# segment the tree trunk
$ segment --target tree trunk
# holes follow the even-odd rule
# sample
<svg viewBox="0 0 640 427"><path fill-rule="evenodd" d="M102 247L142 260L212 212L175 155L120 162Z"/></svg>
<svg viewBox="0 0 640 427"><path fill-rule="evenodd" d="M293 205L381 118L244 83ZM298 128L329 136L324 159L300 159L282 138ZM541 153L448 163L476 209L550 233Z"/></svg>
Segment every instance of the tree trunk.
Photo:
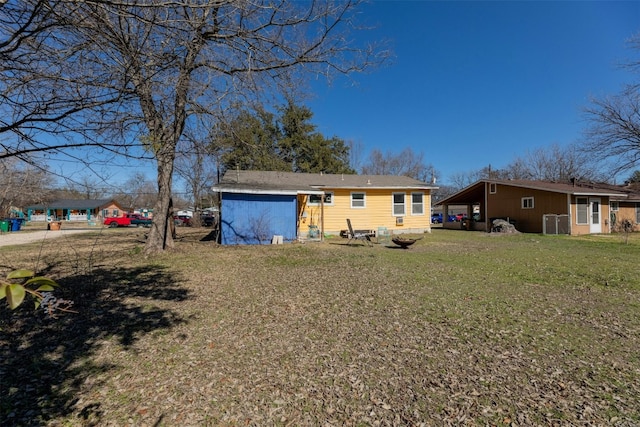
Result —
<svg viewBox="0 0 640 427"><path fill-rule="evenodd" d="M158 152L158 198L155 204L154 208L152 225L147 240L144 250L145 254L152 254L161 252L174 247L175 225L173 221L173 202L171 193L173 166L173 150L165 150L164 155Z"/></svg>

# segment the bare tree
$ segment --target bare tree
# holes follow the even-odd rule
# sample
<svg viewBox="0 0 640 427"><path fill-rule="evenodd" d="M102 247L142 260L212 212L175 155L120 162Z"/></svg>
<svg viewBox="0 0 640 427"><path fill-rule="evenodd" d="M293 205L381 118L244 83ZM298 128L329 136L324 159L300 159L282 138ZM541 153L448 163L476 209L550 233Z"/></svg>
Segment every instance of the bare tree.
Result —
<svg viewBox="0 0 640 427"><path fill-rule="evenodd" d="M602 180L603 178L598 172L597 163L585 152L575 145L563 146L554 144L548 147L541 147L529 150L521 156L517 157L502 169L494 169L489 165L481 169L465 173L458 173L451 176L450 180L454 189L459 190L481 179L504 179L539 180L563 182L568 182L573 178L584 180Z"/></svg>
<svg viewBox="0 0 640 427"><path fill-rule="evenodd" d="M589 121L589 126L586 131L586 141L583 149L595 158L608 163L613 174L631 170L639 166L640 158L640 94L635 86L629 86L621 94L592 100L591 106L586 109L586 114Z"/></svg>
<svg viewBox="0 0 640 427"><path fill-rule="evenodd" d="M364 144L360 141L349 140L345 142L349 150L349 164L351 168L355 171L362 170L362 166L363 160L362 160L364 148Z"/></svg>
<svg viewBox="0 0 640 427"><path fill-rule="evenodd" d="M114 198L123 208L131 212L137 209L153 207L157 198L157 189L153 181L147 180L143 173L135 173L126 180L120 187L125 190L111 192L110 197Z"/></svg>
<svg viewBox="0 0 640 427"><path fill-rule="evenodd" d="M568 182L573 178L584 180L595 180L599 178L597 171L597 165L589 154L580 149L575 144L563 147L557 144L546 147L537 148L526 152L523 156L518 157L503 169L496 172L500 178L505 179L545 180L549 181Z"/></svg>
<svg viewBox="0 0 640 427"><path fill-rule="evenodd" d="M407 176L423 181L428 182L436 178L435 170L432 165L424 163L424 153L414 153L411 148L407 148L398 154L388 152L384 154L379 150L376 149L371 151L367 163L362 166L362 174L390 175Z"/></svg>
<svg viewBox="0 0 640 427"><path fill-rule="evenodd" d="M585 110L585 115L589 125L585 133L586 140L582 148L594 158L608 164L612 174L629 171L639 166L640 160L640 82L636 81L628 84L618 94L592 99L590 104ZM622 66L636 75L640 70L640 60L635 59L626 63ZM630 39L629 46L635 52L640 51L640 33Z"/></svg>
<svg viewBox="0 0 640 427"><path fill-rule="evenodd" d="M26 205L32 203L41 203L46 200L49 193L50 186L46 179L47 175L46 171L41 168L35 168L26 163L21 162L15 158L8 158L0 161L0 218L9 217L13 208L22 209Z"/></svg>
<svg viewBox="0 0 640 427"><path fill-rule="evenodd" d="M101 199L106 195L100 183L95 176L91 175L81 175L83 176L67 179L67 186L70 193L75 193L77 197L85 199Z"/></svg>
<svg viewBox="0 0 640 427"><path fill-rule="evenodd" d="M147 254L174 246L167 224L172 222L171 192L176 150L185 130L197 124L197 116L214 117L232 102L298 85L308 73L336 74L359 71L387 59L373 46L354 46L345 35L355 27L359 0L332 2L265 2L254 0L203 1L183 0L166 1L148 0L111 1L95 0L27 0L6 3L3 11L8 18L0 23L0 33L10 35L0 43L4 60L0 68L0 92L4 117L12 118L0 124L0 132L12 132L20 137L12 140L4 147L9 156L54 149L65 150L93 145L100 156L123 155L153 158L157 165L158 198L154 208L154 220L144 249ZM40 138L43 132L50 136L45 139ZM23 27L38 29L24 32Z"/></svg>
<svg viewBox="0 0 640 427"><path fill-rule="evenodd" d="M217 171L219 167L216 156L210 153L210 146L202 143L210 138L207 134L199 137L188 133L181 143L183 149L179 150L175 165L176 172L185 182L186 189L194 208L196 212L200 212L203 208L202 203L204 196L210 193L209 189L216 183ZM192 222L193 225L199 225L200 221L199 215L194 215ZM207 207L212 206L209 203Z"/></svg>

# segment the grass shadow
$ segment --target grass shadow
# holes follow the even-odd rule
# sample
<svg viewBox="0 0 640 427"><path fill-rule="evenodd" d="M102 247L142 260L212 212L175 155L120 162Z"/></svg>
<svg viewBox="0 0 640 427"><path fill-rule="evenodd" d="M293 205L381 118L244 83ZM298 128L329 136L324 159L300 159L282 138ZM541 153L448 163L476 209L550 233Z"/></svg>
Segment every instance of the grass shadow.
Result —
<svg viewBox="0 0 640 427"><path fill-rule="evenodd" d="M57 279L63 289L57 296L74 302L73 309L78 313L60 313L57 318L49 318L40 310L34 313L32 304L26 303L12 313L3 306L0 310L0 426L41 426L56 418L70 414L79 407L83 425L99 425L101 414L99 404L94 403L84 408L75 396L80 389L95 382L95 375L114 369L113 365L94 361L94 357L106 342L115 341L126 349L131 347L139 336L156 330L167 329L186 321L175 312L156 306L159 301L186 301L190 296L179 283L179 278L158 265L132 268L96 269L89 275L76 275Z"/></svg>

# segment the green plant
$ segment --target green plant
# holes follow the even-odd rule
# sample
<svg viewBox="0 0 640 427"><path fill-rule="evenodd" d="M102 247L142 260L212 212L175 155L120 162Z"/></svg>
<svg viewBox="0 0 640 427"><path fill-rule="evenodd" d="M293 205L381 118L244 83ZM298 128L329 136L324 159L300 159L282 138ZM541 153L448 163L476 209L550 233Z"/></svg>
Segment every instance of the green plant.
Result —
<svg viewBox="0 0 640 427"><path fill-rule="evenodd" d="M34 271L23 269L11 271L7 276L5 280L0 281L0 300L6 298L9 308L13 310L22 304L27 294L30 294L35 300L35 304L36 310L44 301L48 301L47 294L59 286L55 281L49 278L35 275Z"/></svg>

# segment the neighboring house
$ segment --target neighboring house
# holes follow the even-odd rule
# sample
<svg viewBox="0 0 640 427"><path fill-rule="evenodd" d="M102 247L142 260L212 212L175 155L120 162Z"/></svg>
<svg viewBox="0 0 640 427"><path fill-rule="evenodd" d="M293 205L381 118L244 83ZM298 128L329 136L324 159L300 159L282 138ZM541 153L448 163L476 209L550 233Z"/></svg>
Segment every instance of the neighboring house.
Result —
<svg viewBox="0 0 640 427"><path fill-rule="evenodd" d="M292 241L301 238L321 239L326 235L338 235L347 229L346 218L350 219L354 228L358 230L385 231L389 233L421 233L430 231L431 190L438 188L417 180L402 176L294 173L288 172L245 171L228 171L219 184L212 188L221 195L220 222L221 244L255 244L269 242L275 236L282 236L284 241Z"/></svg>
<svg viewBox="0 0 640 427"><path fill-rule="evenodd" d="M565 234L576 235L599 233L608 233L612 231L610 205L619 207L626 204L630 196L619 186L574 181L565 183L541 181L513 180L487 180L479 181L436 204L442 206L445 219L450 205L467 205L467 215L473 221L455 222L444 222L442 227L459 229L465 227L475 230L491 231L492 220L500 218L509 220L519 231L533 233ZM478 213L472 217L474 206Z"/></svg>
<svg viewBox="0 0 640 427"><path fill-rule="evenodd" d="M628 220L633 224L634 231L640 231L640 183L627 183L621 186L611 186L614 190L623 192L625 197L615 196L611 197L610 204L610 220L612 228L615 230L620 226L623 221Z"/></svg>
<svg viewBox="0 0 640 427"><path fill-rule="evenodd" d="M111 199L94 200L84 199L65 199L63 200L58 200L42 205L33 205L27 207L27 221L34 221L60 220L75 221L100 221L108 217L115 217L122 216L124 212L121 206L115 201Z"/></svg>
<svg viewBox="0 0 640 427"><path fill-rule="evenodd" d="M151 208L137 208L139 209L135 209L130 213L138 214L145 218L153 219L153 209ZM119 211L120 215L121 215L125 212L121 211Z"/></svg>

